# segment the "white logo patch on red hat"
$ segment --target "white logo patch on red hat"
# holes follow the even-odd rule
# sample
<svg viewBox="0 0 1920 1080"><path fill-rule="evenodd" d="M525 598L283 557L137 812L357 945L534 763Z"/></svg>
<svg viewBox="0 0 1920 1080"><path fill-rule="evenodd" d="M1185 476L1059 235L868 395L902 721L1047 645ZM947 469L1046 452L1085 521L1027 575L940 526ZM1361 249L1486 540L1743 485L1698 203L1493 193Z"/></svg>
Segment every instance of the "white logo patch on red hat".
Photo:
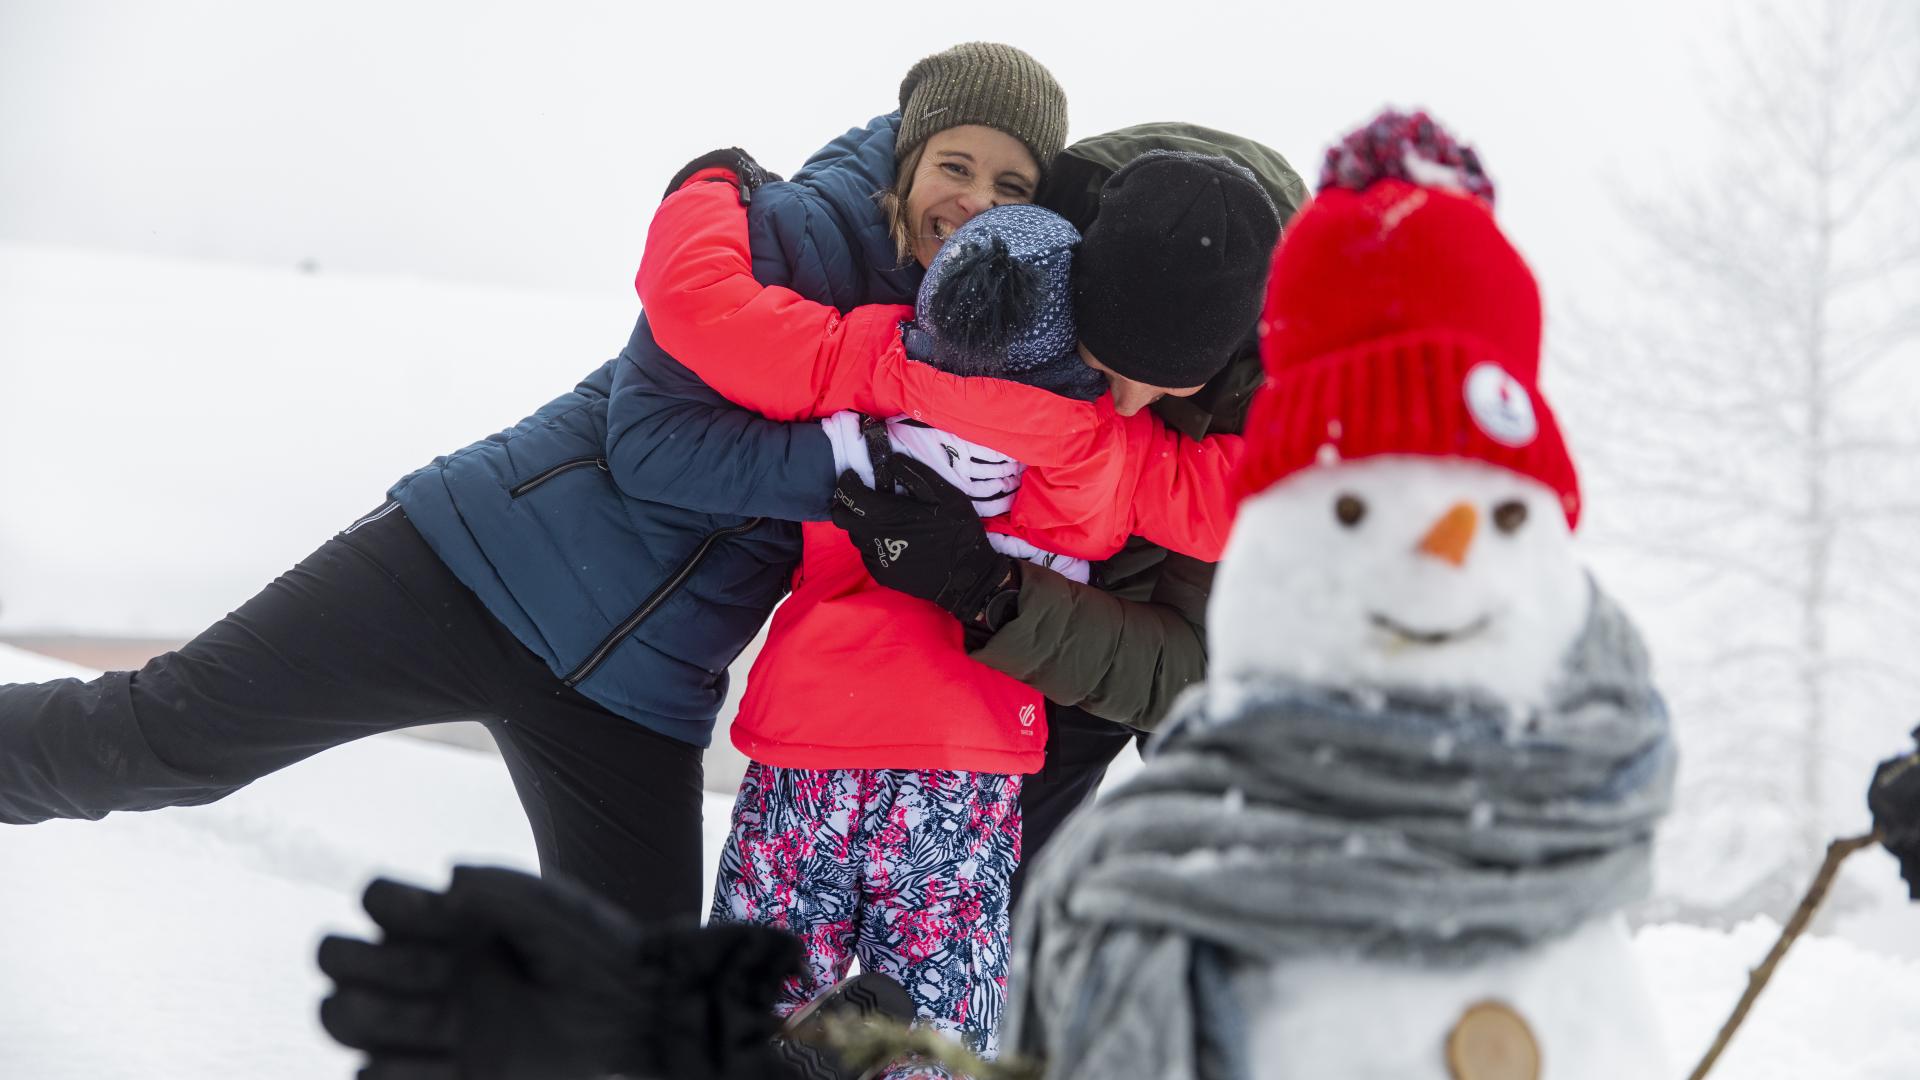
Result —
<svg viewBox="0 0 1920 1080"><path fill-rule="evenodd" d="M1489 361L1476 364L1467 374L1464 384L1464 397L1470 415L1478 427L1491 439L1506 446L1517 448L1530 444L1537 437L1539 426L1530 396L1523 385L1498 364Z"/></svg>

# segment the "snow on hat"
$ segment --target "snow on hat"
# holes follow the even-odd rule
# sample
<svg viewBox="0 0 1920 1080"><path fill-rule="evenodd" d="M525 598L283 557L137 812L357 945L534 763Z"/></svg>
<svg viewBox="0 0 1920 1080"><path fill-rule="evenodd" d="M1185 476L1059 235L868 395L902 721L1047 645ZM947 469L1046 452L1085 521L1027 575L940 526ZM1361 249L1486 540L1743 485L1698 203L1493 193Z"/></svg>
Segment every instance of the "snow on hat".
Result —
<svg viewBox="0 0 1920 1080"><path fill-rule="evenodd" d="M1064 218L1040 207L1022 204L992 208L967 221L944 242L924 276L916 301L916 327L928 335L935 365L956 374L1012 377L1041 368L1074 351L1077 339L1071 305L1072 260L1081 235Z"/></svg>
<svg viewBox="0 0 1920 1080"><path fill-rule="evenodd" d="M1570 526L1577 526L1581 505L1576 469L1538 383L1541 348L1541 300L1536 280L1493 218L1494 188L1471 149L1460 146L1425 114L1388 110L1329 150L1318 194L1291 222L1274 256L1260 328L1266 378L1248 417L1249 451L1235 482L1241 499L1317 462L1391 453L1479 459L1537 480L1558 494Z"/></svg>

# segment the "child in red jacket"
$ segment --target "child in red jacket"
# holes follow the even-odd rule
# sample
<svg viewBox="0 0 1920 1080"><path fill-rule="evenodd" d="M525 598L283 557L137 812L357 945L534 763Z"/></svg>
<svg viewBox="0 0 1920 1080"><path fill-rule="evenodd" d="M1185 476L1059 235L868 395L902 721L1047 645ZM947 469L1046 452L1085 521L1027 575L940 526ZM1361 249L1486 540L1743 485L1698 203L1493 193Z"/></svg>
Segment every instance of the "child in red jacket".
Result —
<svg viewBox="0 0 1920 1080"><path fill-rule="evenodd" d="M1046 734L1044 702L1032 688L967 657L958 624L940 608L874 583L845 533L826 523L807 523L792 595L776 612L732 728L732 740L753 761L738 796L715 890L712 920L766 923L794 931L808 944L808 977L788 989L784 1006L795 1009L844 977L852 960L905 986L923 1021L991 1054L1004 999L1011 876L1020 856L1019 796L1022 777L1042 764ZM1079 361L1068 298L1071 254L1080 236L1063 218L1024 204L988 210L949 238L924 279L908 346L941 370L1041 386L1064 401L1102 394L1105 380ZM1021 468L1000 453L902 415L883 421L848 411L825 418L839 467L886 486L903 457L956 480L986 470L1005 477L1006 496L975 501L981 517L1003 519ZM998 519L989 540L998 551L1086 581L1086 560L1055 555Z"/></svg>

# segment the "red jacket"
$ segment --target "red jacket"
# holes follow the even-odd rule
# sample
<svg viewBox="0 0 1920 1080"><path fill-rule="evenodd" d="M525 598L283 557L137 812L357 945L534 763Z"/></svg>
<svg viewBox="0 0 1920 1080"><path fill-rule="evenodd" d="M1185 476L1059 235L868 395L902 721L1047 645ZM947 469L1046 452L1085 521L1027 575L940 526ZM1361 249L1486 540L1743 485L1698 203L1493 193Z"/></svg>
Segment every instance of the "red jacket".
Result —
<svg viewBox="0 0 1920 1080"><path fill-rule="evenodd" d="M912 308L872 304L844 314L785 289L760 285L751 275L746 215L734 192L729 172L708 169L663 203L653 220L636 285L657 342L727 398L774 419L797 420L850 408L878 415L906 414L1022 460L1029 466L1010 515L991 526L1023 537L1046 549L1095 560L1111 556L1133 533L1206 560L1218 559L1232 518L1227 485L1243 449L1236 436L1194 441L1170 432L1148 413L1119 418L1107 397L1088 404L1004 380L956 377L907 359L899 330ZM1027 774L1043 764L1045 703L1031 687L967 657L959 624L944 609L874 583L845 534L829 524L804 525L804 552L791 597L777 609L732 728L734 744L756 762L796 768L915 768Z"/></svg>
<svg viewBox="0 0 1920 1080"><path fill-rule="evenodd" d="M952 769L1009 774L1034 773L1043 763L1047 729L1044 700L1034 689L967 656L960 622L936 605L876 584L866 571L847 534L828 522L803 524L804 551L791 596L774 611L766 644L752 667L731 735L734 745L754 761L792 768Z"/></svg>

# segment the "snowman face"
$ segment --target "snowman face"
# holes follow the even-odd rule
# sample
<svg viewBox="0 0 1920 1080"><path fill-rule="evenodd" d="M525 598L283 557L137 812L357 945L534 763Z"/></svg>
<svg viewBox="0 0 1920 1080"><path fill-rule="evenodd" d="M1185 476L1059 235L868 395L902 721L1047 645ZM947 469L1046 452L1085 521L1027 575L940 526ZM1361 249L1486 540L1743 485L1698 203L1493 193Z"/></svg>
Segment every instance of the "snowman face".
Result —
<svg viewBox="0 0 1920 1080"><path fill-rule="evenodd" d="M1209 641L1214 673L1226 679L1279 675L1323 684L1455 692L1477 691L1522 708L1540 703L1585 618L1589 594L1557 496L1544 485L1506 470L1472 460L1386 456L1320 466L1293 475L1243 503L1220 569L1209 612Z"/></svg>

